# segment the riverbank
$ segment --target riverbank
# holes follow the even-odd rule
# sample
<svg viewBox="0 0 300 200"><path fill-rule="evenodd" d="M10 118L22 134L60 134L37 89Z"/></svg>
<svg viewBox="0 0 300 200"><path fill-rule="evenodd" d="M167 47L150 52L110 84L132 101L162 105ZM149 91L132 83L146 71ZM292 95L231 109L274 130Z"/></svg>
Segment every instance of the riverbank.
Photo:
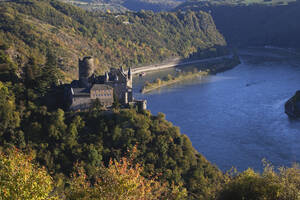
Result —
<svg viewBox="0 0 300 200"><path fill-rule="evenodd" d="M237 56L233 58L224 58L221 60L216 60L212 63L208 63L207 62L206 67L202 67L200 70L196 68L195 67L192 71L180 72L176 74L178 75L173 76L169 74L161 79L158 78L151 82L146 82L145 84L140 91L142 93L147 93L154 90L167 86L186 80L190 80L198 77L202 77L207 76L211 74L215 74L221 72L231 69L241 63Z"/></svg>
<svg viewBox="0 0 300 200"><path fill-rule="evenodd" d="M206 76L209 74L209 70L206 71L195 71L194 73L192 72L182 72L177 74L179 75L175 76L171 76L170 74L162 79L162 80L158 78L154 81L150 83L148 82L147 81L141 90L141 93L146 93L156 89L170 85L186 80L193 79L193 78Z"/></svg>
<svg viewBox="0 0 300 200"><path fill-rule="evenodd" d="M189 59L191 60L186 59L182 60L178 58L172 60L167 62L158 64L154 64L142 67L134 68L132 69L132 73L133 75L137 75L144 72L146 72L160 70L175 67L181 66L194 64L207 63L219 61L225 59L232 59L233 57L232 55L228 55L226 56L215 57L211 58L201 59L194 60L196 59Z"/></svg>

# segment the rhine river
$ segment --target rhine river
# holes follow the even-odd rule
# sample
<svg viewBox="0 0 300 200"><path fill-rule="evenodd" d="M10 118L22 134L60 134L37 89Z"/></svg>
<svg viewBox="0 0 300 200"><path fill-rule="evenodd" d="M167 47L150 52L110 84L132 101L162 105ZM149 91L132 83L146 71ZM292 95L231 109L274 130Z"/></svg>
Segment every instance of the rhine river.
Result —
<svg viewBox="0 0 300 200"><path fill-rule="evenodd" d="M229 170L233 165L240 171L250 167L256 170L262 170L262 159L264 158L269 161L275 166L290 166L295 162L300 163L300 121L289 119L284 112L284 104L300 87L300 57L279 50L257 49L247 49L239 52L242 63L233 69L222 73L163 88L143 95L138 92L144 80L152 80L157 77L161 77L168 73L176 73L174 68L158 72L147 73L146 77L134 77L134 90L136 98L146 99L148 103L148 108L154 114L161 112L165 113L167 119L180 128L181 132L189 137L197 151L204 155L208 160L224 171ZM187 69L182 66L182 70Z"/></svg>

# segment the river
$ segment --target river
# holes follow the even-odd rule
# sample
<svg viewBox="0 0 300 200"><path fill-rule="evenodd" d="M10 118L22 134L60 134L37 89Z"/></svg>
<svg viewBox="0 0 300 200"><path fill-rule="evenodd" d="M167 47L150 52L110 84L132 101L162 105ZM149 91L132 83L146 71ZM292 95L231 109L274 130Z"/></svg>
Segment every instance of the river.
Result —
<svg viewBox="0 0 300 200"><path fill-rule="evenodd" d="M263 49L244 49L239 52L242 63L233 69L219 74L193 80L160 89L143 95L138 92L145 80L152 80L158 77L162 77L169 73L176 73L174 68L157 72L149 73L144 77L134 77L134 87L135 97L148 100L148 108L154 114L161 112L165 113L167 119L180 128L182 133L186 134L191 139L193 146L211 162L215 164L223 171L229 170L233 165L240 171L250 167L261 172L263 167L261 162L263 158L271 162L275 167L282 166L290 166L295 162L300 163L300 120L290 120L284 113L284 103L289 98L300 88L300 58L277 50ZM186 70L190 66L181 69Z"/></svg>

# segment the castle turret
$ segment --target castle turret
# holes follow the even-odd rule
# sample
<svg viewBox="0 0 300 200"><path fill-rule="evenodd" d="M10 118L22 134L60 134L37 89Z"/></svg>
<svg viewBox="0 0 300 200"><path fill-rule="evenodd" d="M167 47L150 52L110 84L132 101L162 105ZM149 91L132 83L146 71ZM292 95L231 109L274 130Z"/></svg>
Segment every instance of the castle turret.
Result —
<svg viewBox="0 0 300 200"><path fill-rule="evenodd" d="M105 82L108 82L109 80L109 76L108 72L105 72Z"/></svg>
<svg viewBox="0 0 300 200"><path fill-rule="evenodd" d="M129 68L128 71L128 78L132 80L132 75L131 68Z"/></svg>
<svg viewBox="0 0 300 200"><path fill-rule="evenodd" d="M90 87L89 78L93 75L94 71L94 61L92 57L84 57L81 61L79 58L79 83L80 87L86 87L84 88Z"/></svg>
<svg viewBox="0 0 300 200"><path fill-rule="evenodd" d="M128 78L127 82L127 86L130 88L132 88L132 75L131 68L129 68L128 71L127 78Z"/></svg>

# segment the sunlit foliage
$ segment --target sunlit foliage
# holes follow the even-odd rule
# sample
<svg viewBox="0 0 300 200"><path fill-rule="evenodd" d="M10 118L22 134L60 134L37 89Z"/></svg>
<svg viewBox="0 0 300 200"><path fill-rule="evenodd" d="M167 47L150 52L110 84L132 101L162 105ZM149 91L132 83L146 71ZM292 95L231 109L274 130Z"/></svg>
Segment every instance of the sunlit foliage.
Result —
<svg viewBox="0 0 300 200"><path fill-rule="evenodd" d="M52 179L49 175L44 167L37 167L37 165L33 163L33 155L26 155L15 149L9 151L6 153L0 151L0 199L5 200L52 200L57 199L53 191L53 183Z"/></svg>
<svg viewBox="0 0 300 200"><path fill-rule="evenodd" d="M169 13L155 13L148 11L142 11L138 13L127 12L122 14L98 13L88 12L77 7L66 4L53 0L33 0L29 1L0 1L0 41L5 44L9 51L10 56L19 68L24 67L30 58L35 56L35 63L44 65L49 52L54 52L59 69L69 78L75 78L77 62L79 57L90 55L95 57L95 63L97 68L97 72L103 72L111 67L127 67L156 62L172 57L187 57L191 54L199 50L204 52L212 50L215 51L214 46L225 46L226 42L222 36L217 30L210 15L203 12L191 12L183 13L179 12Z"/></svg>
<svg viewBox="0 0 300 200"><path fill-rule="evenodd" d="M251 169L248 169L241 173L236 174L232 176L227 176L227 181L219 195L219 199L226 200L236 199L237 200L247 199L248 200L252 199L263 200L296 200L300 199L300 169L298 165L295 165L291 168L281 167L275 170L270 164L264 161L265 167L263 173L258 173Z"/></svg>
<svg viewBox="0 0 300 200"><path fill-rule="evenodd" d="M97 168L97 176L93 184L87 179L87 176L83 168L79 165L76 166L76 170L73 174L70 181L70 186L67 193L67 199L100 199L107 200L116 199L144 200L167 199L186 199L187 194L185 189L181 189L177 186L173 186L172 188L167 187L167 183L161 184L156 177L149 178L145 178L142 176L143 168L138 164L133 164L133 160L131 158L123 157L120 161L114 160L110 160L108 168ZM136 151L135 147L133 151Z"/></svg>

